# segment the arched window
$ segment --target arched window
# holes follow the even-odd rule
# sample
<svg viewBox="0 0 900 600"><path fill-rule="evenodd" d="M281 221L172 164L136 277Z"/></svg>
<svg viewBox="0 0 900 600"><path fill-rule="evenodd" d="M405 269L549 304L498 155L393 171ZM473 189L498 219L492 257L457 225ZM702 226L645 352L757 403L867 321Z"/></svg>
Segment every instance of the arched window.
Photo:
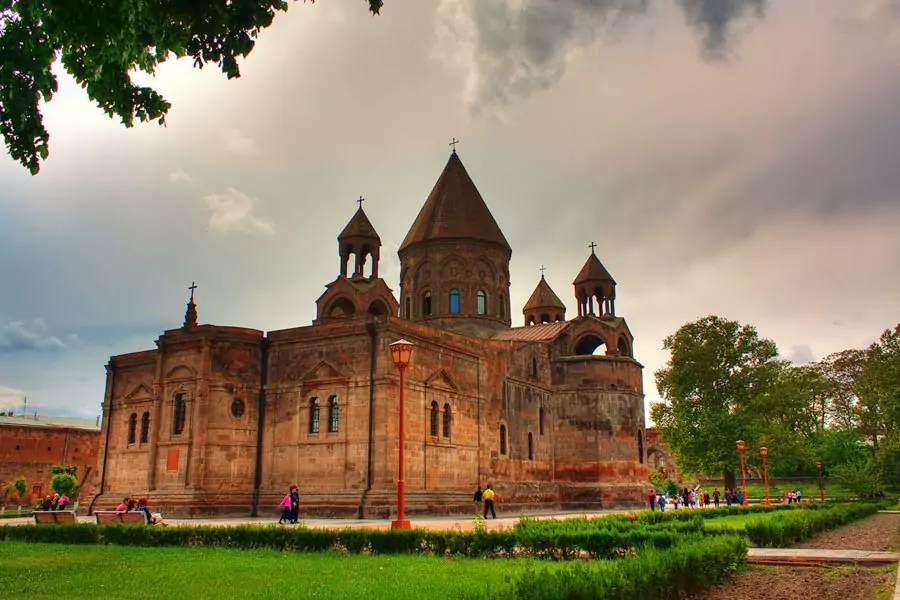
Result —
<svg viewBox="0 0 900 600"><path fill-rule="evenodd" d="M630 356L629 348L628 347L628 343L624 335L619 337L618 343L617 345L617 349L620 355L625 356Z"/></svg>
<svg viewBox="0 0 900 600"><path fill-rule="evenodd" d="M186 417L185 394L183 393L175 394L173 410L173 435L181 435L184 429Z"/></svg>
<svg viewBox="0 0 900 600"><path fill-rule="evenodd" d="M505 319L505 304L504 297L502 294L498 296L498 314L501 319Z"/></svg>
<svg viewBox="0 0 900 600"><path fill-rule="evenodd" d="M451 438L451 432L452 414L450 404L446 403L443 408L443 438Z"/></svg>
<svg viewBox="0 0 900 600"><path fill-rule="evenodd" d="M329 398L329 424L328 431L332 433L338 432L339 424L339 399L336 395Z"/></svg>
<svg viewBox="0 0 900 600"><path fill-rule="evenodd" d="M504 456L507 454L507 432L505 424L500 424L500 454Z"/></svg>
<svg viewBox="0 0 900 600"><path fill-rule="evenodd" d="M320 427L320 406L318 397L314 397L309 400L309 434L318 434Z"/></svg>
<svg viewBox="0 0 900 600"><path fill-rule="evenodd" d="M538 368L538 363L536 357L532 357L532 377L536 379L537 379L539 375Z"/></svg>
<svg viewBox="0 0 900 600"><path fill-rule="evenodd" d="M148 443L149 435L149 427L150 413L145 411L142 415L141 423L140 438L140 443L143 444Z"/></svg>
<svg viewBox="0 0 900 600"><path fill-rule="evenodd" d="M534 460L534 448L533 435L530 431L528 434L528 460Z"/></svg>
<svg viewBox="0 0 900 600"><path fill-rule="evenodd" d="M429 290L423 293L422 300L422 316L430 316L432 313L432 294Z"/></svg>
<svg viewBox="0 0 900 600"><path fill-rule="evenodd" d="M460 291L456 288L452 288L449 293L449 312L452 314L458 314L460 311Z"/></svg>
<svg viewBox="0 0 900 600"><path fill-rule="evenodd" d="M439 433L439 425L438 421L439 415L439 409L437 401L432 401L431 405L430 420L430 433L432 437L437 437Z"/></svg>
<svg viewBox="0 0 900 600"><path fill-rule="evenodd" d="M407 319L411 319L412 317L411 306L411 298L407 295L405 302L405 318Z"/></svg>
<svg viewBox="0 0 900 600"><path fill-rule="evenodd" d="M486 306L487 302L486 293L482 290L477 291L477 315L486 315Z"/></svg>
<svg viewBox="0 0 900 600"><path fill-rule="evenodd" d="M637 444L638 460L640 464L644 464L644 438L642 430L638 430L637 435Z"/></svg>
<svg viewBox="0 0 900 600"><path fill-rule="evenodd" d="M128 420L128 431L127 444L135 444L136 435L137 413L131 413Z"/></svg>
<svg viewBox="0 0 900 600"><path fill-rule="evenodd" d="M539 410L539 435L544 436L544 426L545 414L545 410L542 405Z"/></svg>

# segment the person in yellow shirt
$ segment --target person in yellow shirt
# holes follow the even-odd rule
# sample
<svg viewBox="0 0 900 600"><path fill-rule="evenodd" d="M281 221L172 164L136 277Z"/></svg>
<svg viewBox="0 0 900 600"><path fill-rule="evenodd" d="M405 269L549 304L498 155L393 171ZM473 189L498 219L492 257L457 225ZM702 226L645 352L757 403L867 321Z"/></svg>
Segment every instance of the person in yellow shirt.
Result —
<svg viewBox="0 0 900 600"><path fill-rule="evenodd" d="M486 520L489 511L493 519L496 519L496 514L494 508L494 504L495 494L490 483L488 483L482 495L482 497L484 504L484 512L483 516Z"/></svg>

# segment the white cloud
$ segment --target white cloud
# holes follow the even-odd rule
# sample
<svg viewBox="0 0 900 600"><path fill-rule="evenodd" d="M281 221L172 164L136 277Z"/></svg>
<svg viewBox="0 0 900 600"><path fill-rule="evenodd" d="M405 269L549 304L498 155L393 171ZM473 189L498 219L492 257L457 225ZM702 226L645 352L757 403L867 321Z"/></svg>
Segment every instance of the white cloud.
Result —
<svg viewBox="0 0 900 600"><path fill-rule="evenodd" d="M169 174L168 179L170 183L178 183L182 182L189 183L193 183L194 181L193 177L183 170L179 169Z"/></svg>
<svg viewBox="0 0 900 600"><path fill-rule="evenodd" d="M274 232L274 226L271 222L261 218L254 214L254 207L260 201L233 188L229 188L224 194L208 194L204 199L210 212L209 223L209 228L214 231L225 233L231 231L256 232L270 234Z"/></svg>
<svg viewBox="0 0 900 600"><path fill-rule="evenodd" d="M65 349L67 345L58 337L49 334L47 326L42 319L34 319L30 324L23 321L13 321L0 325L0 353L9 353L26 351L51 352ZM77 342L77 337L70 336L70 342Z"/></svg>
<svg viewBox="0 0 900 600"><path fill-rule="evenodd" d="M21 410L23 400L25 393L23 390L11 387L0 385L0 410L16 409Z"/></svg>
<svg viewBox="0 0 900 600"><path fill-rule="evenodd" d="M240 131L236 129L228 129L224 135L225 149L227 151L242 156L253 156L259 154L259 148L254 140L246 136Z"/></svg>

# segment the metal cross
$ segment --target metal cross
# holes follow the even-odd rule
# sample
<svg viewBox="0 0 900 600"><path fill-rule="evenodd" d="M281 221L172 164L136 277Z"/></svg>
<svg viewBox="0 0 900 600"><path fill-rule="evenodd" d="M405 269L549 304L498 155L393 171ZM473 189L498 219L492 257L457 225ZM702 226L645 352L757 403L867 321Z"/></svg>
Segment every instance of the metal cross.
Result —
<svg viewBox="0 0 900 600"><path fill-rule="evenodd" d="M364 200L365 200L363 196L360 196L357 202L359 204L359 208L362 209L362 207Z"/></svg>
<svg viewBox="0 0 900 600"><path fill-rule="evenodd" d="M196 290L198 286L196 286L195 282L192 281L192 285L188 288L191 292L191 298L192 302L194 298L194 290Z"/></svg>
<svg viewBox="0 0 900 600"><path fill-rule="evenodd" d="M597 246L597 244L596 244L592 241L590 245L589 246L591 249L593 254L595 253L595 249Z"/></svg>
<svg viewBox="0 0 900 600"><path fill-rule="evenodd" d="M456 151L456 144L460 143L459 142L455 137L453 137L451 143L448 145L451 145L453 149L453 153L457 152Z"/></svg>
<svg viewBox="0 0 900 600"><path fill-rule="evenodd" d="M539 270L541 271L542 277L543 279L544 277L545 268L542 264L542 266Z"/></svg>

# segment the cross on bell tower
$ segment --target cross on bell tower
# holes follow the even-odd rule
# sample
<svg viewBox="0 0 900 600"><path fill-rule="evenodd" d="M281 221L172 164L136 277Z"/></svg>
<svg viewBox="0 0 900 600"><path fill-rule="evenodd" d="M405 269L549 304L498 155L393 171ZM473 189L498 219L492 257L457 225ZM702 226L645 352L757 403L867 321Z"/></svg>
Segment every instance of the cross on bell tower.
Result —
<svg viewBox="0 0 900 600"><path fill-rule="evenodd" d="M196 303L195 305L194 293L198 286L192 281L192 285L188 288L190 291L190 296L189 301L187 304L185 316L184 318L183 329L190 329L198 326L198 313Z"/></svg>

